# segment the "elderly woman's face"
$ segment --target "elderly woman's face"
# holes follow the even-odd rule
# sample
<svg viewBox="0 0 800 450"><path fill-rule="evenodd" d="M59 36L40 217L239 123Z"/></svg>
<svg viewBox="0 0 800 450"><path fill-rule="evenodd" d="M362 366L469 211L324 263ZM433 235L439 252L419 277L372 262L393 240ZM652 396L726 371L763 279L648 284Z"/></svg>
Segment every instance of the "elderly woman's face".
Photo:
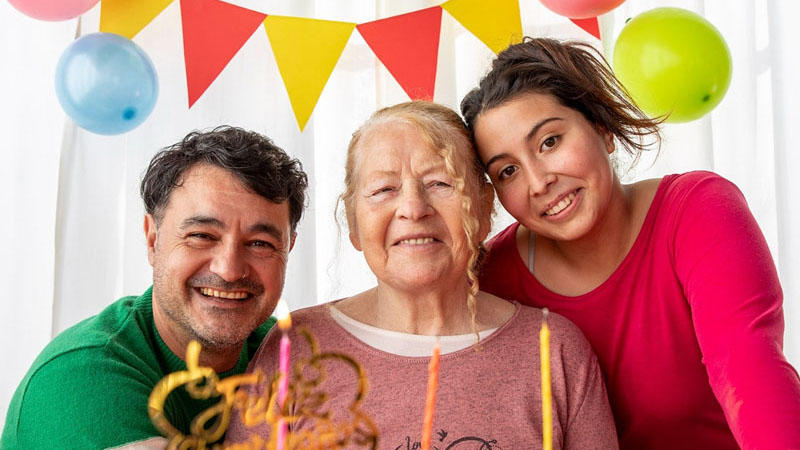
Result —
<svg viewBox="0 0 800 450"><path fill-rule="evenodd" d="M433 283L451 283L466 273L469 251L461 220L461 199L445 169L444 160L425 142L416 128L404 123L393 122L376 126L363 137L356 151L356 184L351 214L350 239L354 246L363 252L370 267L381 282L403 290L423 289Z"/></svg>

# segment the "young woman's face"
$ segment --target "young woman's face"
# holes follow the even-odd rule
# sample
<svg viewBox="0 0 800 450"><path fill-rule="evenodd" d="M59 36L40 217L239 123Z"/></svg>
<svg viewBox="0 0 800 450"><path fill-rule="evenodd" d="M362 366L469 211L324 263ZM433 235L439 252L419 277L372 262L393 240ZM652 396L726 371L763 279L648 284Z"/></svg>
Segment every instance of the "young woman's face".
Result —
<svg viewBox="0 0 800 450"><path fill-rule="evenodd" d="M527 92L481 114L475 124L475 137L480 157L487 169L500 201L508 212L531 231L554 240L568 241L583 238L599 223L608 207L616 179L609 158L614 149L613 136L596 128L581 113L560 104L553 96Z"/></svg>

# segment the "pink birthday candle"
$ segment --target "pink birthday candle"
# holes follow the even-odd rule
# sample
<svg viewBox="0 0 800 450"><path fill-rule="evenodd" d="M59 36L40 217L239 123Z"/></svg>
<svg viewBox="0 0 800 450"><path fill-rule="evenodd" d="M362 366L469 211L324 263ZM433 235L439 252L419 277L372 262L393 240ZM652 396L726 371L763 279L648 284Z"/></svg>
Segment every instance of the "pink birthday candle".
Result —
<svg viewBox="0 0 800 450"><path fill-rule="evenodd" d="M283 417L283 413L288 392L289 376L289 366L291 342L288 335L288 331L291 327L291 318L288 312L285 316L278 321L278 325L282 333L280 344L279 371L280 376L278 388L278 404L281 411L281 416L278 422L278 429L276 450L284 450L286 446L287 431L287 423Z"/></svg>

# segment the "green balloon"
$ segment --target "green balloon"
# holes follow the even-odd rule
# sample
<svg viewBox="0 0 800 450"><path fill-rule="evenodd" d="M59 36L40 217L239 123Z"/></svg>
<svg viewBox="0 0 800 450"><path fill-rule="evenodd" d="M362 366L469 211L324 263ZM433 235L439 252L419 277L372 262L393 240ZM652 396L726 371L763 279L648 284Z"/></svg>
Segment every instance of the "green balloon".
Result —
<svg viewBox="0 0 800 450"><path fill-rule="evenodd" d="M614 48L613 63L615 74L640 108L650 116L657 117L669 114L667 122L679 123L698 119L713 109L723 98L730 83L732 65L730 52L724 39L717 29L704 18L688 10L670 7L663 7L647 11L630 20L621 31Z"/></svg>

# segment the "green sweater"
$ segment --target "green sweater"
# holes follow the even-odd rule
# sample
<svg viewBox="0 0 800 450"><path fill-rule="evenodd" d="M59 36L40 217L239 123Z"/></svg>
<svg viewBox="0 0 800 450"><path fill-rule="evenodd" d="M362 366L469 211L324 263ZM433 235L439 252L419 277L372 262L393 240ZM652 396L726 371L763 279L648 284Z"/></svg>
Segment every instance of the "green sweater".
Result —
<svg viewBox="0 0 800 450"><path fill-rule="evenodd" d="M81 449L109 448L160 435L150 421L147 409L148 398L156 383L169 373L186 369L185 363L170 350L156 331L152 311L152 287L139 297L123 297L95 316L85 320L66 330L53 339L37 358L17 389L11 401L0 443L0 450L21 449L70 448ZM171 423L186 435L192 418L201 411L219 400L214 398L201 402L190 398L182 386L168 397L165 409ZM249 336L235 367L230 371L220 374L220 378L244 372L250 360L269 329L274 325L275 319L271 318Z"/></svg>

